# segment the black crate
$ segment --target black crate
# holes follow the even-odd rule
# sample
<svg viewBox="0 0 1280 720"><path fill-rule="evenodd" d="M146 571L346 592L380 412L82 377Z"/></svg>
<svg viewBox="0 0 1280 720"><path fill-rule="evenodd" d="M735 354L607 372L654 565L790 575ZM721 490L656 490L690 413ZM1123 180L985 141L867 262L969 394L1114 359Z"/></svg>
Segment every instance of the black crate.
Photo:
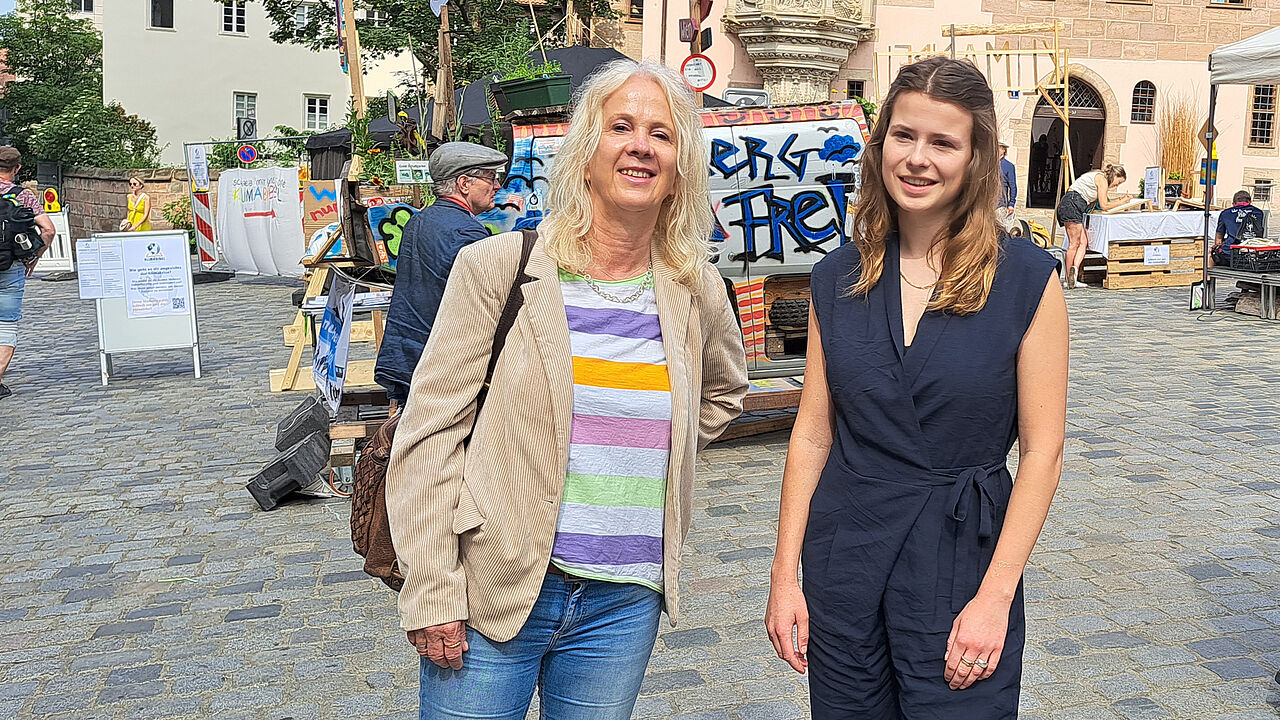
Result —
<svg viewBox="0 0 1280 720"><path fill-rule="evenodd" d="M1231 250L1230 261L1231 269L1255 272L1280 272L1280 247L1254 248L1239 246L1234 246Z"/></svg>

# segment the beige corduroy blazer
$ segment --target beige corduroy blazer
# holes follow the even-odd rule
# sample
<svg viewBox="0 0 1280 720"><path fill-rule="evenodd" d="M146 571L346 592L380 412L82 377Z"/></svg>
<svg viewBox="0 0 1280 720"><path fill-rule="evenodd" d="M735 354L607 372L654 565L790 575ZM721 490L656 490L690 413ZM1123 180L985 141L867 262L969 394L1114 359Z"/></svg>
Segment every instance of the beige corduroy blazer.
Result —
<svg viewBox="0 0 1280 720"><path fill-rule="evenodd" d="M496 367L490 391L469 444L465 444L490 354L496 323L517 270L522 241L520 233L506 233L467 246L457 257L396 434L386 481L386 496L394 544L407 580L399 596L400 623L406 631L461 620L490 639L503 643L518 634L536 601L548 566L567 467L572 413L571 346L557 267L538 241L525 272L535 279L523 285L524 302ZM703 269L702 290L695 295L675 280L671 269L656 255L653 264L655 289L671 384L673 415L664 530L664 604L673 625L678 618L678 572L682 545L689 526L696 455L740 413L747 383L742 337L718 272L708 263Z"/></svg>

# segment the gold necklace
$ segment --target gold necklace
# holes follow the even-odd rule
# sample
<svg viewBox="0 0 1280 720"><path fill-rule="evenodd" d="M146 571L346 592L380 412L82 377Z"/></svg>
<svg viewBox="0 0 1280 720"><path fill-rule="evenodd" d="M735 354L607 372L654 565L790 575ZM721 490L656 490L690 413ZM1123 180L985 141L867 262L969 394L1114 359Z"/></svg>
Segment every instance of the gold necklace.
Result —
<svg viewBox="0 0 1280 720"><path fill-rule="evenodd" d="M939 279L935 279L933 282L923 286L915 284L900 271L900 278L910 286L919 290L931 290L937 283Z"/></svg>

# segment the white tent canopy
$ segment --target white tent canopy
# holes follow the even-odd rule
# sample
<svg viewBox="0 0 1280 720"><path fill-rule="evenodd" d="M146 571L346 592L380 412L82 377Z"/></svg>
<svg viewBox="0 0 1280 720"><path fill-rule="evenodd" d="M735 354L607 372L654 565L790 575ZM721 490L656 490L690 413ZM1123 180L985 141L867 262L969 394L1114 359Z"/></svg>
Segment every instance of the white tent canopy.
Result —
<svg viewBox="0 0 1280 720"><path fill-rule="evenodd" d="M1247 85L1280 83L1280 27L1276 27L1235 43L1219 47L1210 54L1209 63L1211 85L1240 84Z"/></svg>

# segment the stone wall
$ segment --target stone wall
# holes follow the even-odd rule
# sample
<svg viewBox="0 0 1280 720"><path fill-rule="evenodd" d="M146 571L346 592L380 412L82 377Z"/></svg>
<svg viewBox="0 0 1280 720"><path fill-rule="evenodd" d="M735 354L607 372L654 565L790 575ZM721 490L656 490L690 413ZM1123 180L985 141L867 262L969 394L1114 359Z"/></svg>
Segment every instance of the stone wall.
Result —
<svg viewBox="0 0 1280 720"><path fill-rule="evenodd" d="M144 191L151 199L151 223L154 230L171 229L172 225L165 220L161 211L168 203L187 195L187 172L182 169L159 169L127 170L77 167L65 169L63 176L62 204L68 208L70 229L74 238L85 238L94 233L118 231L120 222L127 216L128 177L139 174L144 180ZM211 172L210 198L216 210L217 184L218 172Z"/></svg>
<svg viewBox="0 0 1280 720"><path fill-rule="evenodd" d="M1219 45L1238 41L1280 24L1280 4L1272 0L1257 0L1237 6L1218 4L1210 7L1208 1L1190 2L1186 0L982 0L982 10L993 13L992 23L1035 23L1055 16L1065 24L1061 45L1070 51L1072 60L1086 59L1161 60L1207 62L1209 53Z"/></svg>

